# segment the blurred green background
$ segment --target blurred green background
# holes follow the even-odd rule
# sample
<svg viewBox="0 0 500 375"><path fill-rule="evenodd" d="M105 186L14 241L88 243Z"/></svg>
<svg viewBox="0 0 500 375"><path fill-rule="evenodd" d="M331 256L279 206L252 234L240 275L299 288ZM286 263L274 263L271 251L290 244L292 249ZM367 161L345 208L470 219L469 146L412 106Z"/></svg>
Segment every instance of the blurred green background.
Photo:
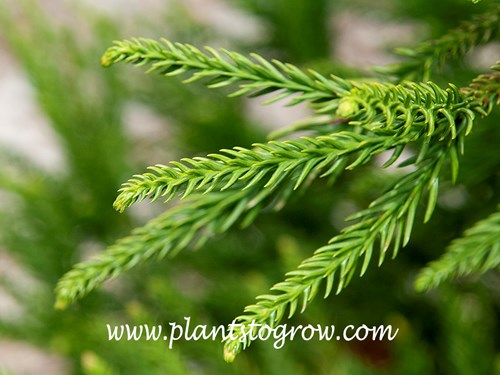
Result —
<svg viewBox="0 0 500 375"><path fill-rule="evenodd" d="M375 199L399 171L383 171L372 165L344 175L333 188L318 182L281 212L264 214L248 230L234 230L209 242L201 252L184 251L172 259L136 268L63 312L54 310L53 288L59 277L75 263L89 257L166 208L159 204L141 204L122 215L111 208L120 184L149 165L263 141L269 132L308 115L307 108L261 107L258 100L230 99L199 84L184 86L178 80L145 75L125 65L103 70L98 63L100 55L113 40L143 36L257 53L328 73L351 77L366 73L367 66L395 61L389 52L394 47L411 46L421 40L437 36L473 13L484 11L490 1L475 5L465 0L364 1L304 0L255 0L85 1L0 1L0 373L20 375L105 374L351 374L500 374L500 275L492 272L480 278L463 280L421 296L412 291L415 274L425 263L440 256L449 241L478 219L491 212L500 200L499 111L477 125L467 145L457 186L444 186L435 215L429 225L417 224L410 245L393 261L369 270L362 279L356 279L341 295L315 301L305 313L283 323L294 325L392 325L400 330L395 342L288 342L284 349L275 350L270 342L256 342L230 365L222 360L222 343L209 341L176 342L172 350L162 342L108 342L106 324L167 324L191 317L193 324L226 325L249 304L342 228L344 217ZM450 81L460 85L498 60L499 44L491 44L434 78L439 82Z"/></svg>

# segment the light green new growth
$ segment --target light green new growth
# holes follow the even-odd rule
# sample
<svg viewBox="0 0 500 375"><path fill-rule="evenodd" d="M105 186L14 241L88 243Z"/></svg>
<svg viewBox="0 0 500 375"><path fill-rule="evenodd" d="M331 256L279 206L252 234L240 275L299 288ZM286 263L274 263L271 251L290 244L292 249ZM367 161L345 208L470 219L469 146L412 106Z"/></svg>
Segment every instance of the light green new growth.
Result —
<svg viewBox="0 0 500 375"><path fill-rule="evenodd" d="M327 177L332 180L345 170L354 169L387 150L393 153L384 166L394 164L408 146L413 154L404 164L414 166L414 170L401 178L367 208L350 217L351 224L272 288L270 293L259 297L237 320L246 326L253 322L275 325L285 316L291 317L299 308L302 312L325 284L323 293L326 298L334 289L339 294L357 273L363 275L375 255L380 266L389 252L394 257L409 241L421 204L425 204L423 215L424 223L430 219L436 204L444 170L449 168L452 181L456 179L467 136L473 129L477 118L487 116L500 101L500 64L496 64L491 72L480 75L467 86L459 89L451 83L443 88L432 82L403 81L399 83L346 80L335 76L325 77L313 71L305 72L292 65L274 61L270 62L255 54L249 58L233 52L207 49L207 54L190 45L142 39L115 43L103 56L102 63L106 66L119 62L150 66L148 71L166 75L189 74L188 83L206 78L208 87L237 87L231 96L275 94L269 102L287 98L293 104L309 102L317 113L313 126L325 126L320 134L289 140L256 144L250 149L238 147L203 157L187 158L169 164L150 167L148 172L135 176L123 185L114 204L119 212L144 199L169 201L176 196L187 199L89 261L77 265L60 280L57 286L57 307L62 307L82 297L104 282L147 260L172 255L187 247L199 247L212 236L225 232L235 224L249 225L265 207L282 208L295 190L304 188L317 178ZM443 281L471 272L478 273L498 266L500 214L496 213L467 231L464 238L454 241L444 256L424 270L417 283L419 290L437 286ZM388 67L384 72L399 79L412 75L428 76L434 63L463 54L474 46L498 37L499 6L494 11L473 20L439 40L426 43L407 53L414 61ZM237 335L225 343L225 359L231 362L238 352L250 344L249 336Z"/></svg>

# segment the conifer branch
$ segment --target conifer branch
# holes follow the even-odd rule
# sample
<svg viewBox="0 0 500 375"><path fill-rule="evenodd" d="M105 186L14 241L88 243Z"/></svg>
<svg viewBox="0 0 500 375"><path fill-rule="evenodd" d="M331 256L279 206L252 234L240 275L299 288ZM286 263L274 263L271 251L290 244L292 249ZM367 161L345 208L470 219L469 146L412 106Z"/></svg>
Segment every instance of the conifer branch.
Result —
<svg viewBox="0 0 500 375"><path fill-rule="evenodd" d="M406 79L425 82L430 79L432 71L443 66L448 60L456 60L462 57L475 47L498 39L500 34L500 5L497 4L492 6L490 10L483 14L474 16L471 20L462 23L458 28L451 30L443 36L437 39L424 42L413 48L398 49L396 52L400 55L406 57L408 61L375 68L375 70L381 73L394 76L400 79Z"/></svg>
<svg viewBox="0 0 500 375"><path fill-rule="evenodd" d="M417 291L423 291L434 288L440 285L445 281L449 281L455 278L475 274L479 275L496 268L500 267L500 211L497 211L485 219L479 221L472 227L464 232L464 236L453 241L447 249L444 255L437 260L430 263L427 267L422 270L417 278L415 285Z"/></svg>
<svg viewBox="0 0 500 375"><path fill-rule="evenodd" d="M57 302L56 307L62 309L86 295L93 289L102 285L105 281L116 277L139 264L152 259L163 259L166 255L173 256L179 251L187 247L199 248L211 237L226 231L240 219L242 226L249 225L261 209L268 204L268 194L260 192L255 188L243 191L235 192L212 193L205 195L202 200L195 197L181 205L172 209L152 220L142 227L136 229L128 236L119 240L107 249L88 260L78 264L61 278L56 287ZM285 198L287 193L285 188L280 198Z"/></svg>
<svg viewBox="0 0 500 375"><path fill-rule="evenodd" d="M225 50L218 51L209 47L205 47L208 54L204 53L192 45L172 42L163 39L162 43L147 39L134 39L130 41L118 41L106 51L101 59L102 65L106 67L122 61L139 66L150 65L148 72L155 72L167 76L172 76L190 73L191 77L183 82L190 83L200 80L207 79L206 84L209 88L219 88L229 86L236 86L240 88L229 96L233 97L247 95L254 97L274 92L282 91L265 103L270 103L294 96L289 105L293 105L306 101L312 102L327 101L335 98L343 92L351 88L350 84L345 80L332 75L329 80L315 71L305 73L292 64L285 64L274 59L271 63L256 53L251 54L251 59L238 53Z"/></svg>
<svg viewBox="0 0 500 375"><path fill-rule="evenodd" d="M293 190L298 189L306 180L310 182L312 176L326 177L339 173L343 168L352 169L367 162L374 156L382 152L392 149L398 154L402 152L405 145L412 141L413 133L403 137L394 137L392 133L379 136L360 134L349 132L341 132L326 136L320 136L315 138L305 137L299 139L281 142L270 142L266 144L256 144L254 149L237 148L230 150L224 150L218 154L212 154L207 157L185 158L180 162L172 162L171 166L159 165L149 168L152 172L136 176L124 184L114 205L117 210L122 211L134 203L148 197L153 201L161 197L166 203L178 193L185 197L194 192L203 192L248 189L255 186L261 191L273 191L283 184L293 182ZM393 157L387 166L397 159ZM352 158L350 165L345 164Z"/></svg>

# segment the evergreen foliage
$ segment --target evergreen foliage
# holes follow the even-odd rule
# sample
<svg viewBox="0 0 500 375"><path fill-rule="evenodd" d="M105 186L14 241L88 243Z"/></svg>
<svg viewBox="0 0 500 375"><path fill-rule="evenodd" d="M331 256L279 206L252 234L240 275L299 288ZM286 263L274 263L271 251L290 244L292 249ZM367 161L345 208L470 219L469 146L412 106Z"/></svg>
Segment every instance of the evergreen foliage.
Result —
<svg viewBox="0 0 500 375"><path fill-rule="evenodd" d="M176 196L189 199L134 232L91 260L80 264L62 278L57 287L58 303L61 307L81 297L110 277L115 277L137 264L153 257L161 258L190 246L199 247L210 237L228 230L236 221L245 226L251 223L264 207L281 208L293 192L320 177L335 177L345 169L351 170L370 161L374 156L388 150L393 153L384 168L396 162L409 145L415 153L402 164L414 166L413 171L400 178L367 208L348 218L352 223L272 288L272 293L257 297L258 303L247 307L238 321L248 326L252 322L276 325L286 314L289 318L299 309L303 312L325 282L325 298L334 290L339 294L357 272L362 276L377 251L379 267L390 250L393 258L409 242L419 206L425 201L424 223L430 220L436 204L445 164L451 168L451 180L455 181L468 134L473 130L478 118L488 116L500 100L500 64L473 80L468 87L458 88L451 83L445 89L428 80L434 67L443 65L453 58L459 58L474 47L498 37L500 8L494 6L493 11L473 19L438 39L401 52L411 60L377 70L390 77L418 79L394 84L384 80L347 80L334 76L326 77L312 70L306 72L292 65L275 60L271 62L256 54L249 58L234 52L206 48L207 54L192 46L164 40L160 43L145 39L117 42L103 54L102 63L105 67L120 62L150 66L148 71L167 76L190 74L185 83L206 79L208 88L237 87L230 96L276 94L268 103L287 98L290 106L307 100L322 117L315 123L317 135L289 140L255 144L251 149L236 147L203 157L185 158L178 162L150 167L150 172L135 176L123 185L114 205L119 212L144 199L169 201ZM500 256L499 225L497 212L466 231L464 237L453 242L445 255L425 269L416 284L419 291L440 285L443 281L469 273L480 273L498 267ZM251 343L238 335L235 340L226 342L225 358L229 360Z"/></svg>
<svg viewBox="0 0 500 375"><path fill-rule="evenodd" d="M432 263L421 272L416 282L416 288L421 291L436 287L445 282L457 277L473 274L481 274L492 269L497 269L500 264L500 213L497 211L485 219L478 222L464 233L464 236L453 241L448 248L446 253L440 258Z"/></svg>

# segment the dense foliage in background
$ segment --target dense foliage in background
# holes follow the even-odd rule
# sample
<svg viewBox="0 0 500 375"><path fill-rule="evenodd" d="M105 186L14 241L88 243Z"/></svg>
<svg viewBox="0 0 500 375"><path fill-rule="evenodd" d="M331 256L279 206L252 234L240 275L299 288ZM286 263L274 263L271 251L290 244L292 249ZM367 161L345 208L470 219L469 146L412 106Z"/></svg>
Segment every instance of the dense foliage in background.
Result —
<svg viewBox="0 0 500 375"><path fill-rule="evenodd" d="M499 278L496 272L447 284L423 295L412 289L418 271L430 261L440 258L452 238L461 237L468 227L465 247L475 247L474 237L489 231L494 235L484 253L498 253L498 194L500 155L494 146L500 141L499 110L490 105L498 92L481 91L485 97L476 97L470 92L442 91L436 86L417 86L414 92L432 102L457 104L453 112L409 112L426 131L406 134L405 144L421 136L450 139L447 152L423 142L409 145L413 153L421 149L419 163L429 171L422 186L430 190L428 208L407 204L414 216L411 240L395 261L385 262L381 268L368 267L363 278L354 277L340 295L324 300L317 298L303 314L295 314L288 324L357 325L391 324L401 329L396 342L331 343L293 341L280 350L272 349L272 343L257 342L240 354L233 365L226 365L221 358L222 344L211 342L178 342L171 351L162 342L107 342L106 323L167 324L190 316L197 324L228 324L256 295L260 295L344 227L343 218L366 207L409 171L384 170L370 162L339 176L333 185L321 180L289 198L285 209L261 215L244 230L230 230L206 242L200 252L180 251L174 261L138 266L104 290L96 291L65 312L53 310L53 289L58 279L76 262L107 246L145 220L140 211L120 215L111 210L118 186L129 176L149 165L188 155L202 155L233 146L249 147L254 141L265 143L265 131L245 114L245 100L227 98L198 84L183 86L175 81L137 75L129 68L101 69L97 60L111 40L123 38L122 26L86 12L79 21L86 29L86 38L78 39L83 31L49 21L49 16L29 2L20 2L15 11L7 7L0 12L2 33L37 91L37 100L61 141L67 166L64 171L49 173L8 150L2 152L1 187L13 202L0 210L2 247L38 281L34 292L3 278L2 285L25 309L21 319L1 319L1 336L30 343L70 359L73 374L189 374L196 373L253 374L312 373L353 374L488 374L500 372L498 334ZM224 38L211 29L185 21L182 6L166 18L169 39L201 45L219 37L230 49L249 50L316 69L322 76L347 71L351 78L367 74L348 70L329 60L328 20L348 6L359 11L367 9L363 1L340 2L294 0L270 2L255 1L241 2L241 7L259 17L270 29L270 40L251 42ZM471 14L487 12L491 26L458 33L457 59L443 67L435 44L422 43L414 52L406 49L407 63L386 69L381 73L399 76L416 73L446 88L447 81L464 88L478 73L462 55L476 44L498 39L498 7L488 11L491 1L475 5L464 2L415 0L382 4L379 11L406 20L417 20L428 26L428 37L438 37ZM325 97L302 97L315 101L344 118L356 114L360 107L348 94L354 87L375 101L386 88L389 100L400 94L387 85L377 88L340 79L324 86ZM169 126L168 132L150 139L135 139L125 125L127 110L134 106L146 106ZM375 122L386 124L399 123L397 108L379 113L381 102L371 118L367 110L357 117L361 128ZM435 155L446 155L448 176L437 185L432 172L441 159ZM165 47L182 56L184 47L129 43L125 47L142 51ZM473 267L494 266L498 256L473 261L461 274ZM472 114L476 118L472 131L467 136L463 156L459 151ZM330 147L327 136L321 142L305 141L297 147ZM358 138L343 139L339 147L352 147L367 134L361 131ZM312 135L331 133L332 125L311 126ZM224 191L229 204L251 196ZM148 25L148 34L164 36L163 25ZM380 142L388 142L395 137L381 125ZM266 151L278 155L282 148L295 143L284 141ZM449 253L459 252L464 241L454 241ZM154 217L162 208L156 204L144 215ZM428 115L439 119L432 131L428 128ZM280 67L297 82L300 73ZM463 94L471 98L466 105L455 103ZM138 198L122 196L122 207ZM443 257L439 269L446 268L451 258ZM346 131L350 125L340 122L334 128ZM240 151L242 162L253 154ZM368 157L382 149L369 148ZM189 208L198 216L200 207ZM490 115L483 119L480 107ZM428 279L427 284L437 284L436 279Z"/></svg>

